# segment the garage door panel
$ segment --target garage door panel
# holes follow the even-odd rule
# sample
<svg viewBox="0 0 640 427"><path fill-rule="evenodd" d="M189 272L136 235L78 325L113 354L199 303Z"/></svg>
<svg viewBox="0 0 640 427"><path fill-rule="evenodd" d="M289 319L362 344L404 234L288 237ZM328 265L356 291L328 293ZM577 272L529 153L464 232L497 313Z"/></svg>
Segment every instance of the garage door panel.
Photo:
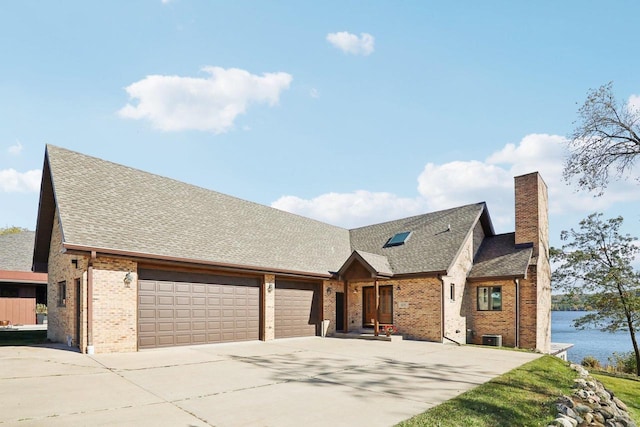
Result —
<svg viewBox="0 0 640 427"><path fill-rule="evenodd" d="M191 284L187 283L176 283L175 286L175 292L178 293L191 293Z"/></svg>
<svg viewBox="0 0 640 427"><path fill-rule="evenodd" d="M176 334L175 337L175 343L178 345L184 345L191 344L191 337L192 337L191 333L187 334Z"/></svg>
<svg viewBox="0 0 640 427"><path fill-rule="evenodd" d="M170 346L175 344L174 337L173 333L172 335L158 335L157 338L157 345L160 346Z"/></svg>
<svg viewBox="0 0 640 427"><path fill-rule="evenodd" d="M191 305L191 298L188 296L176 296L175 299L175 305L184 305L186 306Z"/></svg>
<svg viewBox="0 0 640 427"><path fill-rule="evenodd" d="M139 319L155 319L156 317L156 310L154 309L139 309Z"/></svg>
<svg viewBox="0 0 640 427"><path fill-rule="evenodd" d="M156 324L154 323L142 323L144 324L140 324L139 331L145 333L155 333L156 331Z"/></svg>
<svg viewBox="0 0 640 427"><path fill-rule="evenodd" d="M156 304L156 299L154 296L146 295L144 296L140 296L139 299L139 305L143 306L146 305L150 305L152 306Z"/></svg>
<svg viewBox="0 0 640 427"><path fill-rule="evenodd" d="M152 337L141 337L139 338L140 346L143 347L153 347L157 346L156 337L154 336L150 336Z"/></svg>
<svg viewBox="0 0 640 427"><path fill-rule="evenodd" d="M191 328L191 323L189 322L183 321L181 322L175 322L175 330L183 332L184 331L189 331Z"/></svg>
<svg viewBox="0 0 640 427"><path fill-rule="evenodd" d="M158 309L157 311L156 309L157 317L159 318L163 318L165 319L174 317L174 310L172 309Z"/></svg>
<svg viewBox="0 0 640 427"><path fill-rule="evenodd" d="M169 283L164 282L160 282L158 283L157 284L157 292L168 292L172 293L174 292L174 288L173 283L169 282Z"/></svg>
<svg viewBox="0 0 640 427"><path fill-rule="evenodd" d="M144 281L146 282L139 282L139 290L145 292L155 292L156 290L156 283L154 282L150 282Z"/></svg>
<svg viewBox="0 0 640 427"><path fill-rule="evenodd" d="M174 330L174 323L172 322L159 322L155 325L157 325L157 331L162 332L173 332Z"/></svg>
<svg viewBox="0 0 640 427"><path fill-rule="evenodd" d="M257 279L247 278L229 278L229 282L238 284L199 283L203 277L190 274L189 282L150 280L146 276L155 275L166 276L170 273L140 270L138 285L139 294L138 305L138 340L139 348L146 348L181 345L224 342L259 339L259 283Z"/></svg>
<svg viewBox="0 0 640 427"><path fill-rule="evenodd" d="M192 293L197 294L202 294L206 293L206 285L204 284L192 284Z"/></svg>
<svg viewBox="0 0 640 427"><path fill-rule="evenodd" d="M174 304L174 300L173 296L163 295L158 295L157 300L157 305L164 305L173 306Z"/></svg>

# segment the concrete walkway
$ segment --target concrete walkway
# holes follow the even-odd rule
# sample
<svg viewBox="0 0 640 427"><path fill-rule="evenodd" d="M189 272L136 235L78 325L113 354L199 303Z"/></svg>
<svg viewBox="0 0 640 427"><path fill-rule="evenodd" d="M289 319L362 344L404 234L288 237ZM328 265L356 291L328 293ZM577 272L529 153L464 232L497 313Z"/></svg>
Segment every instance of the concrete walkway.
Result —
<svg viewBox="0 0 640 427"><path fill-rule="evenodd" d="M37 426L115 425L156 426L357 426L389 426L408 418L537 357L533 354L488 348L468 347L411 341L389 342L319 338L299 338L272 341L209 345L150 350L127 354L83 355L63 347L0 347L0 425Z"/></svg>

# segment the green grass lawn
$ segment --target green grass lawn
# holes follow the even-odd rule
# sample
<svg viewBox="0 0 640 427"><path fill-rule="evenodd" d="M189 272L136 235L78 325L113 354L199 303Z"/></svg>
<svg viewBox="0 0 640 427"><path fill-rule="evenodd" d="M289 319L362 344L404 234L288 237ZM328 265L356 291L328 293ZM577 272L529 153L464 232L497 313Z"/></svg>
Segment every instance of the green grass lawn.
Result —
<svg viewBox="0 0 640 427"><path fill-rule="evenodd" d="M593 377L599 381L617 397L626 404L632 417L636 423L640 423L640 379L615 377L608 374L591 373Z"/></svg>
<svg viewBox="0 0 640 427"><path fill-rule="evenodd" d="M561 360L552 356L543 356L471 390L457 397L399 424L401 427L420 426L456 427L463 426L473 427L518 426L547 426L556 416L555 403L562 394L570 394L573 381L578 375Z"/></svg>
<svg viewBox="0 0 640 427"><path fill-rule="evenodd" d="M9 346L28 345L41 344L47 341L47 330L4 330L0 332L0 346Z"/></svg>

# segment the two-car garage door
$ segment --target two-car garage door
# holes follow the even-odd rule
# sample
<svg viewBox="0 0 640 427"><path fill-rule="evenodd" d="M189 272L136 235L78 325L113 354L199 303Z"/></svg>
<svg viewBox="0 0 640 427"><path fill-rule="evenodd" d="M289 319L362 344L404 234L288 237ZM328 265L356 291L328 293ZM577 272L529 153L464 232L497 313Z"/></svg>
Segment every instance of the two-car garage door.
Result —
<svg viewBox="0 0 640 427"><path fill-rule="evenodd" d="M138 274L138 349L184 345L255 340L260 339L260 279L256 278L167 271L163 270L139 269ZM318 285L305 282L285 281L276 280L275 295L275 338L317 336L321 305Z"/></svg>
<svg viewBox="0 0 640 427"><path fill-rule="evenodd" d="M138 288L138 345L140 349L147 348L184 345L254 340L259 339L259 280L254 278L220 276L141 269L139 273Z"/></svg>

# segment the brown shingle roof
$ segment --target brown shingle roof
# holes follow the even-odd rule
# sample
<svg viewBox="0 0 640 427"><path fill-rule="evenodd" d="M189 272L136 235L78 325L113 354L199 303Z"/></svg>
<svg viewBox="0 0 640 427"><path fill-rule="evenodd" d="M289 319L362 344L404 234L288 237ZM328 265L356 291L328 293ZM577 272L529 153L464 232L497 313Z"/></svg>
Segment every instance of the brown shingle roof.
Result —
<svg viewBox="0 0 640 427"><path fill-rule="evenodd" d="M0 235L0 270L19 271L24 271L29 272L31 271L35 234L33 231L23 231L23 232L12 234Z"/></svg>
<svg viewBox="0 0 640 427"><path fill-rule="evenodd" d="M465 241L479 221L488 237L494 234L488 212L483 202L364 227L348 230L199 187L53 146L47 146L42 184L34 262L41 272L46 266L54 207L58 209L64 244L68 248L89 248L107 253L127 253L159 258L178 258L188 262L235 266L270 271L287 271L324 276L339 269L355 250L381 275L447 272ZM511 271L515 263L519 269L524 258L518 249L515 254L496 254L498 260L484 259L495 251L483 246L479 259L483 266L474 267L476 275L488 271ZM412 235L402 246L383 247L395 233L410 231Z"/></svg>
<svg viewBox="0 0 640 427"><path fill-rule="evenodd" d="M181 258L196 261L303 272L325 275L340 266L351 253L348 230L237 198L57 147L48 145L47 154L63 235L64 243L103 249Z"/></svg>
<svg viewBox="0 0 640 427"><path fill-rule="evenodd" d="M507 233L485 238L478 252L469 276L472 279L507 277L526 277L527 268L530 262L533 250L532 245L515 245L515 233Z"/></svg>
<svg viewBox="0 0 640 427"><path fill-rule="evenodd" d="M484 202L383 223L359 228L350 231L352 249L368 252L386 257L394 274L407 274L423 272L447 272L463 243L482 215L487 215ZM403 245L384 247L388 240L397 233L411 231L411 236Z"/></svg>

